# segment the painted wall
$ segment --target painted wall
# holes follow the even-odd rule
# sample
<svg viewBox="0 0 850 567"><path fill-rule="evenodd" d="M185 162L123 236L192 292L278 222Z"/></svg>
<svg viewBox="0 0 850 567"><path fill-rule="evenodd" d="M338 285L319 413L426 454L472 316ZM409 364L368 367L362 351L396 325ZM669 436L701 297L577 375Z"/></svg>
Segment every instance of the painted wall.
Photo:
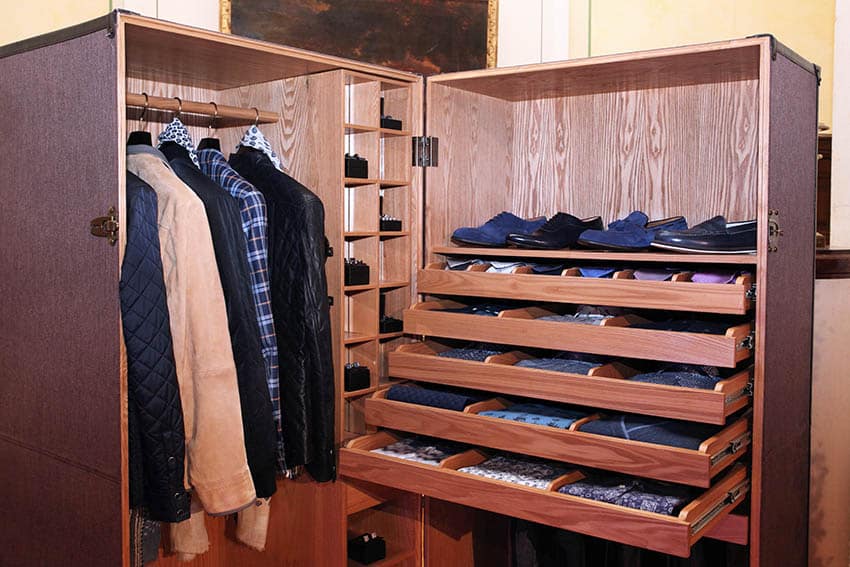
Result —
<svg viewBox="0 0 850 567"><path fill-rule="evenodd" d="M831 125L833 82L833 45L835 17L835 0L686 0L573 0L577 2L588 1L590 6L589 37L589 54L599 55L743 37L760 33L772 33L782 42L809 60L821 65L824 74L820 92L820 120Z"/></svg>
<svg viewBox="0 0 850 567"><path fill-rule="evenodd" d="M568 33L571 14L569 0L499 0L498 45L497 65L501 67L561 60L569 57L570 34Z"/></svg>
<svg viewBox="0 0 850 567"><path fill-rule="evenodd" d="M31 0L27 1L3 0L0 4L3 8L0 20L0 46L96 18L105 14L111 9L109 0Z"/></svg>

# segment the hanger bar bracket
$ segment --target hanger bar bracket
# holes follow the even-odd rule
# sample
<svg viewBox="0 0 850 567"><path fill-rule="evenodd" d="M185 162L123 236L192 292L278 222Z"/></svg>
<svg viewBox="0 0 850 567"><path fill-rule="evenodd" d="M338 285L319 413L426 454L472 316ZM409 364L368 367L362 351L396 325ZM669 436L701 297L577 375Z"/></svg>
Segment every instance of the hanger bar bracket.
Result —
<svg viewBox="0 0 850 567"><path fill-rule="evenodd" d="M176 98L168 98L148 95L147 100L148 109L172 112L180 111L185 114L194 114L233 120L247 123L277 123L280 119L280 114L273 112L260 110L258 113L254 108L244 108L211 103L181 100L183 108L179 108L180 104ZM144 94L126 93L126 106L144 108L146 101Z"/></svg>

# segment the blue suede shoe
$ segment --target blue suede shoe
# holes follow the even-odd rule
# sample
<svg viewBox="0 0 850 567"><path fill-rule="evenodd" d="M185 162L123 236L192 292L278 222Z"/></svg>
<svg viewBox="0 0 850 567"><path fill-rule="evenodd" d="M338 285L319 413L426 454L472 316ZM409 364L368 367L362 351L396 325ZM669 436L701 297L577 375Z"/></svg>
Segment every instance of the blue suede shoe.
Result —
<svg viewBox="0 0 850 567"><path fill-rule="evenodd" d="M625 218L611 223L606 230L586 230L579 236L578 243L586 247L628 251L642 250L649 247L653 240L656 233L662 230L683 230L687 228L687 223L684 217L680 216L649 222L648 218L643 212L634 211Z"/></svg>
<svg viewBox="0 0 850 567"><path fill-rule="evenodd" d="M540 228L546 221L545 217L529 220L523 219L509 212L503 211L479 227L464 227L456 229L452 235L452 240L457 243L467 245L475 246L498 247L505 246L507 236L512 233L531 233Z"/></svg>

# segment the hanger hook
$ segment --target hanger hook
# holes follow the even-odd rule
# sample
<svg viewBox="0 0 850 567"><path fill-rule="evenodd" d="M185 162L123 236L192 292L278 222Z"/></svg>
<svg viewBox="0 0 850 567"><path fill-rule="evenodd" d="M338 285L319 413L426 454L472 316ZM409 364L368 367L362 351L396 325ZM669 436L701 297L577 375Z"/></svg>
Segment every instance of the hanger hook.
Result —
<svg viewBox="0 0 850 567"><path fill-rule="evenodd" d="M140 115L139 119L139 123L140 125L144 122L147 110L148 110L149 106L149 97L147 93L143 92L142 91L142 95L143 95L145 99L144 106Z"/></svg>
<svg viewBox="0 0 850 567"><path fill-rule="evenodd" d="M214 114L209 124L208 129L208 137L213 137L211 136L213 129L214 125L219 116L218 107L216 103L211 101L210 103L214 108Z"/></svg>
<svg viewBox="0 0 850 567"><path fill-rule="evenodd" d="M178 104L178 109L176 113L175 118L179 119L182 113L182 100L178 97L172 97L177 100Z"/></svg>
<svg viewBox="0 0 850 567"><path fill-rule="evenodd" d="M252 107L255 112L255 117L254 126L257 127L260 119L260 113L257 107Z"/></svg>

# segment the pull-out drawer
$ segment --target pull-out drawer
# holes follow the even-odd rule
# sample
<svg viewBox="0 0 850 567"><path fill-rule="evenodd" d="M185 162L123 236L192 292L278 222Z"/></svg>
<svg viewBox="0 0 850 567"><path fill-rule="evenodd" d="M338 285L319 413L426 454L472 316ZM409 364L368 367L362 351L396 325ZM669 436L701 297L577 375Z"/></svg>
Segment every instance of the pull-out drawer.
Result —
<svg viewBox="0 0 850 567"><path fill-rule="evenodd" d="M729 327L724 335L634 328L628 326L637 319L627 316L603 320L601 326L545 320L539 318L553 313L542 307L532 307L504 310L496 317L444 311L448 309L464 307L461 303L443 300L419 303L404 312L404 331L409 334L470 340L558 350L565 350L629 358L646 359L732 368L751 356L752 341L749 337L752 331L752 323L745 323Z"/></svg>
<svg viewBox="0 0 850 567"><path fill-rule="evenodd" d="M623 270L615 273L612 279L581 278L578 269L565 269L561 276L529 274L527 270L522 273L488 273L472 270L463 271L445 270L445 263L434 263L419 272L417 285L420 293L453 296L473 296L491 298L508 298L535 301L568 303L728 314L745 314L752 307L748 294L752 286L752 277L747 275L738 276L733 284L696 283L689 280L694 273L685 271L672 275L672 281L647 281L634 279L634 270Z"/></svg>
<svg viewBox="0 0 850 567"><path fill-rule="evenodd" d="M519 352L490 356L484 363L438 356L437 354L450 348L433 340L401 346L389 355L389 374L394 377L539 399L706 423L725 424L727 416L747 406L751 400L747 392L751 377L751 370L747 369L717 383L714 389L710 390L634 382L627 379L634 371L615 362L592 369L588 375L575 374L515 366L516 362L526 356Z"/></svg>
<svg viewBox="0 0 850 567"><path fill-rule="evenodd" d="M397 438L385 431L350 441L340 452L340 475L364 480L469 506L681 557L689 556L691 547L742 501L749 488L745 467L737 465L709 489L685 506L677 516L648 512L559 493L558 488L582 478L580 473L567 474L550 483L547 490L528 487L478 476L455 470L482 462L486 457L481 451L474 450L447 458L438 467L371 452L394 442Z"/></svg>
<svg viewBox="0 0 850 567"><path fill-rule="evenodd" d="M463 412L389 400L384 389L366 401L366 419L371 425L544 458L650 478L708 488L714 476L734 463L750 445L749 418L742 418L702 442L698 450L694 450L629 440L581 432L579 428L592 418L577 421L567 430L541 425L537 425L478 415L481 411L504 409L509 405L502 399L489 400L469 405Z"/></svg>

